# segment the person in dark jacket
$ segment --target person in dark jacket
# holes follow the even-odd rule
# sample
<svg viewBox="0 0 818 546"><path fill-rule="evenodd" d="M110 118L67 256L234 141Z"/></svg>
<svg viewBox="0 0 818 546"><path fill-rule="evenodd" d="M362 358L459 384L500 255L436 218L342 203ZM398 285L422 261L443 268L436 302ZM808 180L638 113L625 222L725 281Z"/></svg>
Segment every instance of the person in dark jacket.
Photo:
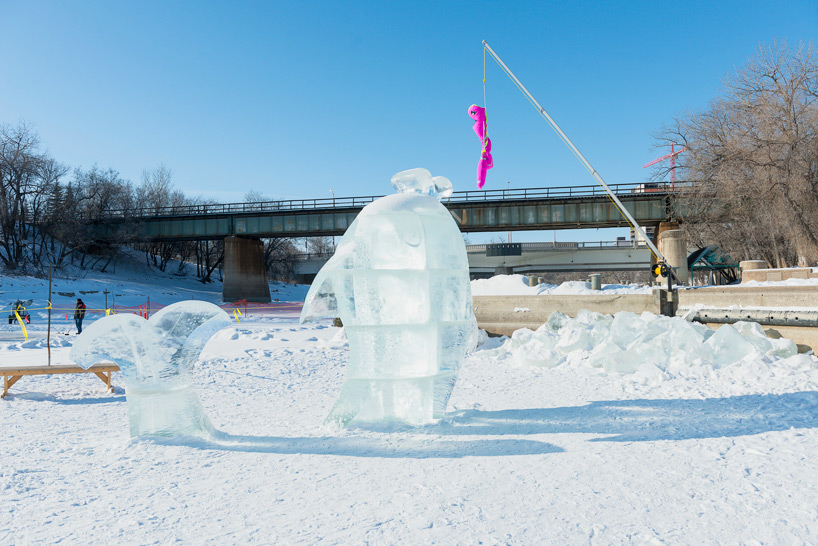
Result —
<svg viewBox="0 0 818 546"><path fill-rule="evenodd" d="M86 307L82 300L78 298L75 308L74 317L78 332L76 333L81 334L82 330L82 322L84 318L85 314Z"/></svg>

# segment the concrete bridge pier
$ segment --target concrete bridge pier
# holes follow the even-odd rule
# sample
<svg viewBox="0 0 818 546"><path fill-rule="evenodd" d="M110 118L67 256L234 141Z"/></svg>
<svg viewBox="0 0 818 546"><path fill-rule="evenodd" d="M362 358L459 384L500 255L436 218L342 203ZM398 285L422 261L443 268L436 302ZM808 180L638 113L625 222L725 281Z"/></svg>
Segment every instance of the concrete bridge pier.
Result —
<svg viewBox="0 0 818 546"><path fill-rule="evenodd" d="M265 268L263 244L260 239L234 236L224 238L224 267L223 302L233 302L244 299L250 302L270 303L271 299Z"/></svg>
<svg viewBox="0 0 818 546"><path fill-rule="evenodd" d="M660 252L667 260L681 282L686 283L689 281L689 272L687 264L687 248L683 233L679 228L678 223L672 222L662 222L657 230L658 236L658 242L657 246ZM659 277L658 280L665 284L668 280L664 277Z"/></svg>

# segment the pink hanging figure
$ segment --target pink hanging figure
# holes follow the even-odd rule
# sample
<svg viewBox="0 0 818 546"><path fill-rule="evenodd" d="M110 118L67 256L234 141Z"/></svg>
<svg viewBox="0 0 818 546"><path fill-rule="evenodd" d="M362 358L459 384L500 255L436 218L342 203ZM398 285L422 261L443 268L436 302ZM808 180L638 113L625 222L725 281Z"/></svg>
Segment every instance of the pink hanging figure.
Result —
<svg viewBox="0 0 818 546"><path fill-rule="evenodd" d="M482 144L482 150L477 169L477 188L482 189L485 183L487 170L493 168L493 159L491 153L491 142L487 135L487 126L485 108L473 104L469 107L468 114L475 122L473 126L474 131L480 139Z"/></svg>

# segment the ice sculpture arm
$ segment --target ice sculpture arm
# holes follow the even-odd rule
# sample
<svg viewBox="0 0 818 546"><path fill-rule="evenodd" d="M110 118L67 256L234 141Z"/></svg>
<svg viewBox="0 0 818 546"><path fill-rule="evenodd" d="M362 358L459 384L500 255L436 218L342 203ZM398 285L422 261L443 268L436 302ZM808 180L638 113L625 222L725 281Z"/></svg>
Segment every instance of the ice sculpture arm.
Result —
<svg viewBox="0 0 818 546"><path fill-rule="evenodd" d="M225 311L213 304L201 301L178 302L157 312L150 321L153 326L164 338L167 343L177 349L170 359L170 363L180 367L190 366L198 357L208 340L218 331L232 324L230 317Z"/></svg>
<svg viewBox="0 0 818 546"><path fill-rule="evenodd" d="M119 365L124 374L144 379L175 374L195 360L208 340L218 330L230 324L229 315L217 306L206 302L191 301L173 304L158 312L148 321L134 315L125 314L106 317L91 324L74 342L71 352L71 359L86 369L103 359L110 359Z"/></svg>
<svg viewBox="0 0 818 546"><path fill-rule="evenodd" d="M334 255L329 259L316 276L305 299L299 320L301 324L323 318L333 318L338 317L338 307L334 282L334 272L341 269L349 269L355 247L354 241L345 235L339 244ZM354 221L347 233L353 232L356 225Z"/></svg>
<svg viewBox="0 0 818 546"><path fill-rule="evenodd" d="M140 317L128 314L110 316L92 323L74 342L70 354L71 360L86 369L106 358L113 361L122 369L123 373L128 374L141 367L142 363L146 356L146 348L149 344L139 340L150 334L146 321ZM154 350L161 350L159 346Z"/></svg>

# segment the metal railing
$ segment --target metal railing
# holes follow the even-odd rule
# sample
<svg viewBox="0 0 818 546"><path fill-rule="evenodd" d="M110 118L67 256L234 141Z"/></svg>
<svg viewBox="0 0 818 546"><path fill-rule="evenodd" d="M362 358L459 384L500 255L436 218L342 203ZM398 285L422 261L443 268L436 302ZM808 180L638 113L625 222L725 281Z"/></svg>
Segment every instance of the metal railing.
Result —
<svg viewBox="0 0 818 546"><path fill-rule="evenodd" d="M192 216L281 212L288 211L347 209L358 209L383 196L361 196L359 197L339 197L315 199L287 200L256 202L189 205L111 210L104 217L105 219L126 218L152 218L176 216ZM606 195L605 189L597 185L582 186L487 190L454 192L450 198L442 200L444 204L509 201L520 201L546 199L568 199L593 197ZM625 196L636 194L664 194L674 191L685 183L677 181L674 188L666 182L648 183L609 184L615 194Z"/></svg>
<svg viewBox="0 0 818 546"><path fill-rule="evenodd" d="M532 252L554 250L595 249L622 248L641 248L645 246L644 242L633 240L616 240L614 241L584 242L546 242L520 243L523 252ZM468 253L484 253L491 244L476 244L466 246Z"/></svg>
<svg viewBox="0 0 818 546"><path fill-rule="evenodd" d="M542 242L520 243L523 252L532 252L552 250L597 249L624 248L644 248L645 244L641 241L620 239L613 241L583 242ZM303 253L292 254L296 260L305 261L316 259L329 259L334 253L334 249L323 252ZM487 248L493 244L474 244L466 245L467 253L485 253Z"/></svg>

